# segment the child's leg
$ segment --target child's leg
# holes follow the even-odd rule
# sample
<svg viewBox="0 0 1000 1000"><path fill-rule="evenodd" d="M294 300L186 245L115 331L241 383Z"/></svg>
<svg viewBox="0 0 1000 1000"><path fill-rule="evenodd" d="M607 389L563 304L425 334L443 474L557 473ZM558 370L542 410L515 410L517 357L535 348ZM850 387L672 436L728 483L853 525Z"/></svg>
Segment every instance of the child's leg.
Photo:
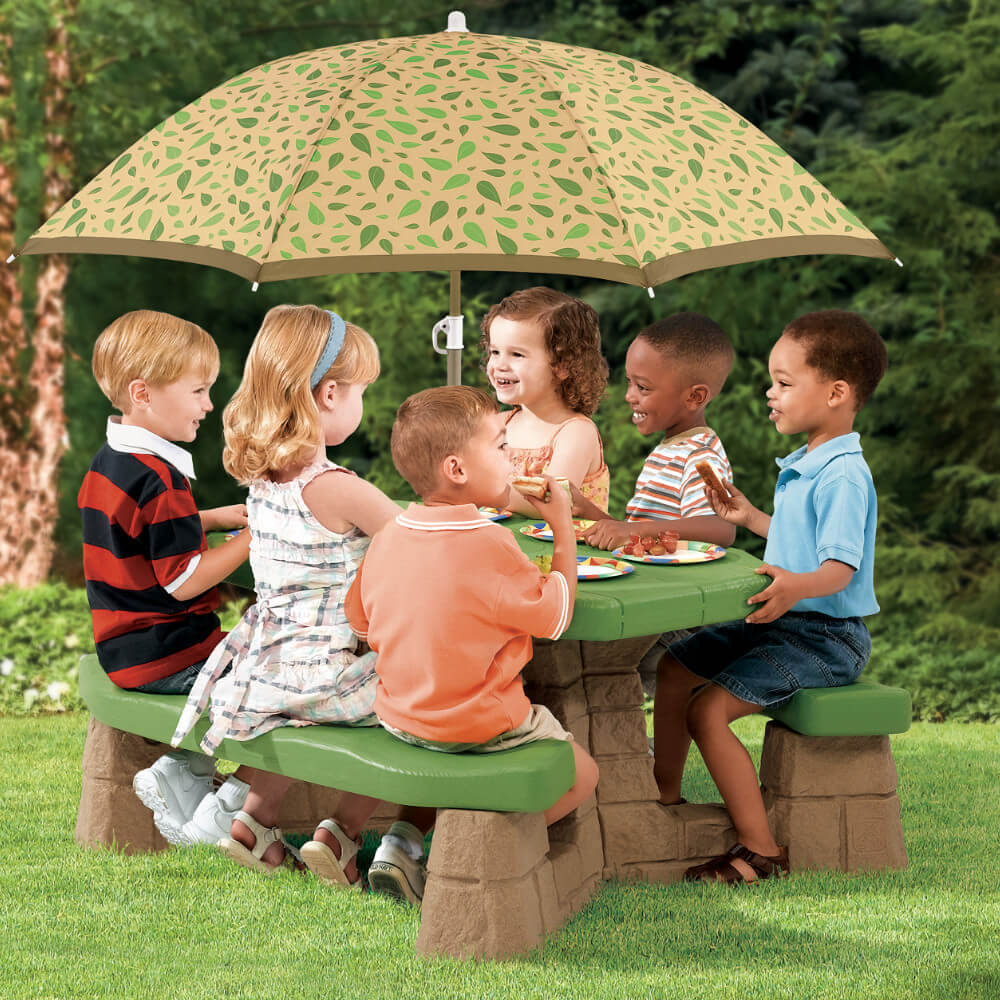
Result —
<svg viewBox="0 0 1000 1000"><path fill-rule="evenodd" d="M424 853L424 836L435 824L437 810L433 808L404 806L400 810L399 816L382 838L373 858L368 874L368 880L372 891L420 907L427 877Z"/></svg>
<svg viewBox="0 0 1000 1000"><path fill-rule="evenodd" d="M574 741L570 743L575 758L576 776L573 784L561 798L544 812L546 824L550 826L576 808L590 796L596 787L599 776L598 766L591 756Z"/></svg>
<svg viewBox="0 0 1000 1000"><path fill-rule="evenodd" d="M244 811L250 814L262 826L270 828L276 824L281 804L293 780L283 775L247 768L250 786L244 807ZM255 837L252 831L238 819L234 819L231 828L231 837L251 850L255 843ZM268 847L262 858L265 864L274 867L281 864L284 858L284 848L281 843L276 842Z"/></svg>
<svg viewBox="0 0 1000 1000"><path fill-rule="evenodd" d="M749 754L738 738L730 729L730 724L736 719L761 712L760 706L737 698L720 686L709 683L691 699L686 716L687 730L699 748L711 775L720 792L737 832L739 842L754 852L765 857L773 857L781 853L769 826L756 772Z"/></svg>
<svg viewBox="0 0 1000 1000"><path fill-rule="evenodd" d="M381 800L354 793L343 792L333 819L349 839L356 841ZM342 847L336 836L325 828L320 826L314 831L313 840L328 847L339 861L342 854ZM351 858L342 869L349 882L353 883L357 880L359 873L357 867L356 858Z"/></svg>
<svg viewBox="0 0 1000 1000"><path fill-rule="evenodd" d="M666 651L658 663L654 710L654 775L659 791L659 801L666 805L678 803L681 799L681 782L691 740L686 721L688 705L694 690L707 682L688 670Z"/></svg>

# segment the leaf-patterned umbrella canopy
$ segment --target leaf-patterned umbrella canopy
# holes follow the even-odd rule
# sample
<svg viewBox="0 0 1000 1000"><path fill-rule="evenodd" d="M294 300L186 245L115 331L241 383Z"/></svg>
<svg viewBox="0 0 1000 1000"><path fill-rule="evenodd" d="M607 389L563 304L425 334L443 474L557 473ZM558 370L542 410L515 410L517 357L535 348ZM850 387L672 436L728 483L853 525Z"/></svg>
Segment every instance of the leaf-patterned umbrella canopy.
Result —
<svg viewBox="0 0 1000 1000"><path fill-rule="evenodd" d="M44 224L19 252L91 252L159 257L220 267L256 281L345 272L438 269L476 269L569 273L649 286L692 271L763 258L810 253L840 253L892 259L894 255L822 185L760 131L715 98L670 73L617 55L549 42L461 31L339 45L282 58L243 73L169 117L122 154Z"/></svg>

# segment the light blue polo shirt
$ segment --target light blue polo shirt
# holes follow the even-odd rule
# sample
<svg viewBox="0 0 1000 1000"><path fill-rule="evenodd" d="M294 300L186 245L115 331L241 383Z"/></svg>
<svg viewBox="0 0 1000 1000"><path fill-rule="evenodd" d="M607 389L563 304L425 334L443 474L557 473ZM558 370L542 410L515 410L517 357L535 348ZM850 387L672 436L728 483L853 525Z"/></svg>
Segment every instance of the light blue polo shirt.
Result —
<svg viewBox="0 0 1000 1000"><path fill-rule="evenodd" d="M846 588L832 595L802 600L793 606L792 611L813 611L840 618L871 615L879 611L873 584L874 549L877 518L877 499L870 471L863 457L858 433L854 432L832 439L807 452L805 446L776 461L780 469L774 496L774 510L767 538L764 561L792 572L801 573L816 571L824 561L834 559L852 566L856 570Z"/></svg>

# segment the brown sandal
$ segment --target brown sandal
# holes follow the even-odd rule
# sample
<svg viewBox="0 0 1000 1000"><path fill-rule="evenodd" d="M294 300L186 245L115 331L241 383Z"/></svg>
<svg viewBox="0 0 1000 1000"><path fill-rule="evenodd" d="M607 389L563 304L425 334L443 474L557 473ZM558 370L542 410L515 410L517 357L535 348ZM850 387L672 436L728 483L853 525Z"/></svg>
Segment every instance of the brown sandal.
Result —
<svg viewBox="0 0 1000 1000"><path fill-rule="evenodd" d="M721 882L727 884L754 884L761 879L786 877L789 871L788 849L782 846L777 856L762 856L750 850L742 844L736 844L725 854L716 857L707 862L690 868L685 872L684 880L691 882Z"/></svg>

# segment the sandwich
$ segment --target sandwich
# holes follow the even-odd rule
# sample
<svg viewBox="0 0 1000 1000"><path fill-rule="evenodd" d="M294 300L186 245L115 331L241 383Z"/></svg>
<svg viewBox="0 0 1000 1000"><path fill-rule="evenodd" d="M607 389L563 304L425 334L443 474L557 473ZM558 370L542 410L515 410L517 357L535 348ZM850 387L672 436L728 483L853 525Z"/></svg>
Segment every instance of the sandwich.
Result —
<svg viewBox="0 0 1000 1000"><path fill-rule="evenodd" d="M549 489L548 482L543 476L515 476L510 484L522 495L540 500L545 499ZM554 477L558 486L570 496L569 480L563 477Z"/></svg>

